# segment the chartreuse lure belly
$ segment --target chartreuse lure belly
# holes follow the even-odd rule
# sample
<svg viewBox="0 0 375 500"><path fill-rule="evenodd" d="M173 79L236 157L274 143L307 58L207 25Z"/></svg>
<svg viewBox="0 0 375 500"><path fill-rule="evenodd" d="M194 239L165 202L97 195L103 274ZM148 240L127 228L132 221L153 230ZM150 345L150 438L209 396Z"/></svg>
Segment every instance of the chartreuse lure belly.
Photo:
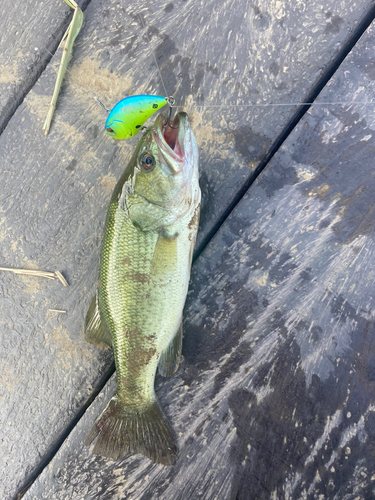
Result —
<svg viewBox="0 0 375 500"><path fill-rule="evenodd" d="M105 129L108 135L115 139L126 139L132 137L137 134L147 119L160 108L169 103L168 98L159 96L143 95L135 95L123 99L116 104L110 112L105 125Z"/></svg>

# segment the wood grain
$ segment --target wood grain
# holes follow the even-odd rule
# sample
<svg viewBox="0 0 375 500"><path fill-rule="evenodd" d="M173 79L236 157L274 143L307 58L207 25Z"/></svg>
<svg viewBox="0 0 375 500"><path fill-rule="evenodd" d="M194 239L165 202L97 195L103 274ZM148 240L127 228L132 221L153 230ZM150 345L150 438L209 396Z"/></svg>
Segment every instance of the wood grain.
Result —
<svg viewBox="0 0 375 500"><path fill-rule="evenodd" d="M179 437L180 455L175 467L156 466L140 455L113 462L93 455L81 444L93 422L114 392L115 382L111 381L83 417L50 464L25 496L25 500L74 498L97 499L246 499L368 499L374 496L375 378L375 296L374 292L375 226L373 215L375 180L372 156L375 149L375 114L373 105L314 107L305 117L255 183L194 266L191 287L185 314L184 362L175 376L168 380L158 378L157 391ZM361 40L321 95L322 100L375 101L375 80L370 61L375 39L375 30L373 26Z"/></svg>
<svg viewBox="0 0 375 500"><path fill-rule="evenodd" d="M36 81L55 51L64 32L67 28L71 14L71 10L63 0L56 0L28 2L21 0L3 0L1 5L0 30L0 133L8 121ZM83 9L89 1L82 0L77 2Z"/></svg>
<svg viewBox="0 0 375 500"><path fill-rule="evenodd" d="M77 42L49 136L45 137L42 130L61 54L57 54L19 107L0 138L0 264L5 267L20 267L62 271L71 286L64 289L57 280L44 282L34 278L1 274L0 286L1 315L0 428L0 481L2 498L11 498L28 482L36 468L54 447L110 366L111 353L101 353L82 339L84 317L96 286L98 257L105 214L111 192L138 139L118 144L103 134L105 113L93 100L94 94L109 106L128 94L145 93L165 94L154 59L156 55L167 94L176 91L176 98L192 116L201 152L201 181L204 199L201 233L202 238L212 226L288 121L293 109L223 108L196 108L193 104L220 105L237 103L301 101L369 6L369 1L349 3L333 1L320 5L299 2L291 9L281 2L241 3L241 10L230 7L227 1L201 3L196 0L155 4L145 7L144 3L102 2L92 0L85 13L86 22ZM226 495L232 477L242 477L233 458L246 452L231 453L231 443L237 446L234 420L245 426L248 417L227 416L229 402L214 406L221 395L221 383L230 380L242 358L230 358L234 344L225 344L221 362L213 357L220 328L211 324L215 316L205 304L201 311L211 340L203 362L195 350L206 337L202 325L195 327L189 312L186 342L186 363L182 368L185 378L178 378L164 386L159 385L164 402L181 437L182 456L191 461L191 474L198 479L185 487L214 493L218 480ZM222 294L218 301L227 313L234 312L252 301L241 297L240 278L233 276L234 297ZM248 327L241 314L227 324L235 342ZM222 255L223 248L212 246L203 262L208 271ZM208 463L217 464L220 480L212 473L208 483L201 474ZM192 295L198 300L200 282L197 270ZM254 364L254 377L261 377L261 354ZM277 340L271 336L262 348L266 355ZM197 428L199 447L190 438ZM66 310L67 314L54 314L50 309ZM175 394L181 406L170 405ZM283 277L283 260L276 272ZM198 450L197 463L190 451ZM226 450L226 461L221 462L222 450ZM188 387L200 388L195 396ZM95 482L85 485L92 493ZM131 468L139 461L128 459ZM153 468L144 461L145 472ZM182 420L174 418L180 411Z"/></svg>

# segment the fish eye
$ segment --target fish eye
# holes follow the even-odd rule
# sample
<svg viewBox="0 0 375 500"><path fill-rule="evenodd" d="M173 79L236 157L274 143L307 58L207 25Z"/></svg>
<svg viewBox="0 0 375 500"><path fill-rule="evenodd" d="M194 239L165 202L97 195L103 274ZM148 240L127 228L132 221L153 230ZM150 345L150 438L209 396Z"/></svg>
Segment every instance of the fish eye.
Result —
<svg viewBox="0 0 375 500"><path fill-rule="evenodd" d="M107 133L111 135L114 135L115 133L115 132L111 127L107 127L109 128L106 128Z"/></svg>
<svg viewBox="0 0 375 500"><path fill-rule="evenodd" d="M140 164L143 169L149 171L153 169L155 165L155 161L153 156L151 154L145 153L140 159Z"/></svg>

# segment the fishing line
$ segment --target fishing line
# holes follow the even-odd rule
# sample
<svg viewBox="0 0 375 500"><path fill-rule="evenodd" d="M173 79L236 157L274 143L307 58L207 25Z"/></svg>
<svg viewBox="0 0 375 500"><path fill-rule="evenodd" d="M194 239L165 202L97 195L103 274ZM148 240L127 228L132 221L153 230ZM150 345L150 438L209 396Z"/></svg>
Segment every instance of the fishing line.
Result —
<svg viewBox="0 0 375 500"><path fill-rule="evenodd" d="M272 103L258 103L240 104L236 103L222 104L200 104L193 102L188 104L172 104L173 107L180 108L199 108L203 109L210 108L263 108L282 107L305 106L338 106L365 105L363 106L375 105L375 101L313 101L309 102L294 102ZM73 81L69 81L68 84L81 88L85 93L90 95L96 102L100 106L108 113L110 111L99 99L94 93L88 90L83 86ZM160 68L157 62L153 48L151 51L166 97L168 94L161 72ZM44 49L54 58L55 54L51 53L46 46ZM70 74L74 80L74 75L70 70L66 68L66 72ZM146 30L143 20L139 13L139 17L143 27ZM146 31L147 42L151 45L149 38ZM173 94L176 93L181 83L180 82ZM53 68L54 72L58 73L58 69ZM171 106L170 101L167 105Z"/></svg>
<svg viewBox="0 0 375 500"><path fill-rule="evenodd" d="M375 105L375 101L342 101L322 102L318 102L314 101L312 102L307 102L285 103L277 103L255 104L235 104L213 105L201 105L193 103L191 106L198 108L225 108L229 107L233 108L237 107L241 108L242 107L266 107L289 106L298 106L329 105L351 105L355 104L368 105ZM179 105L178 105L175 107L184 107Z"/></svg>
<svg viewBox="0 0 375 500"><path fill-rule="evenodd" d="M181 108L181 107L209 108L263 108L301 106L312 106L317 105L324 106L347 105L364 105L366 106L375 104L373 101L333 101L325 102L314 101L310 102L285 102L281 103L245 104L201 104L191 103L187 106L182 104L174 106ZM227 411L218 404L217 410L225 415L230 417L233 423L233 427L239 428L253 441L266 450L279 461L285 464L283 460L269 450L260 442L254 438L244 426L239 424ZM73 81L68 84L81 88L85 93L90 95L106 112L110 111L97 97L93 92L89 91L81 85ZM166 96L168 95L159 65L158 65L155 53L151 48L152 55ZM151 47L150 40L143 20L141 14L139 14L140 21L144 29L149 46ZM207 398L209 400L215 404L215 400L210 397L202 387L200 388ZM216 428L216 432L225 439L225 436ZM175 94L182 83L180 81L174 92ZM74 78L74 74L68 69L65 71L70 74ZM44 49L53 57L55 56L45 47ZM212 413L215 414L215 409L212 409ZM212 453L216 453L209 447Z"/></svg>
<svg viewBox="0 0 375 500"><path fill-rule="evenodd" d="M201 109L210 108L255 108L278 107L305 106L313 106L318 105L322 106L341 105L366 105L364 106L375 105L375 101L322 101L300 102L272 103L268 103L258 104L254 103L246 104L231 103L227 104L198 104L194 102L188 104L178 104L168 101L167 103L170 107L183 108L203 108ZM80 84L70 81L69 84L81 88L85 93L90 94L92 98L96 101L99 106L103 108L107 112L111 112L98 98L93 92L89 91ZM153 56L166 96L168 95L162 78L160 69L158 65L153 50L152 52ZM70 74L74 80L74 74L68 69L65 71ZM46 48L45 50L52 56L55 56ZM55 70L56 74L59 70ZM177 90L175 90L174 95Z"/></svg>
<svg viewBox="0 0 375 500"><path fill-rule="evenodd" d="M155 54L153 49L151 49L154 61L158 70L159 74L165 93L166 96L168 96L168 91L167 93L166 87L163 80L159 65L158 65ZM149 37L144 23L140 12L139 14L139 18L140 20L146 35L149 46L151 47L151 45Z"/></svg>
<svg viewBox="0 0 375 500"><path fill-rule="evenodd" d="M313 101L311 102L283 103L248 104L239 104L201 105L193 103L191 105L192 107L205 109L206 108L258 108L275 107L298 106L312 106L316 104L325 106L328 105L347 105L360 104L364 105L375 104L374 102L349 101L342 101L320 102ZM285 466L289 465L270 450L262 443L253 437L246 428L238 423L234 418L230 416L229 411L224 410L218 402L217 410L221 411L226 417L229 416L232 420L234 427L239 428L250 440L254 442L269 453ZM168 94L162 75L161 70L156 59L154 49L151 49L152 54L166 97ZM149 46L151 46L150 40L144 23L141 15L139 12L139 18L145 32ZM170 109L168 118L164 126L170 126L169 122L172 114L172 105L168 102ZM214 401L201 386L200 388L209 401L215 403ZM219 429L215 430L225 441L225 436L221 433ZM182 82L181 80L173 93L176 94ZM182 105L175 105L173 101L174 107L189 107ZM209 446L208 446L212 454L217 453ZM100 105L104 106L99 102Z"/></svg>
<svg viewBox="0 0 375 500"><path fill-rule="evenodd" d="M312 101L310 102L265 103L263 104L203 104L189 103L189 107L183 104L174 105L174 107L182 108L183 107L189 108L190 107L203 109L208 108L220 109L221 108L263 108L299 106L313 106L317 105L324 106L347 105L364 105L366 106L375 104L373 101L328 101L326 102ZM221 412L225 416L229 416L233 422L233 426L239 429L252 441L268 452L280 462L286 464L281 458L273 454L267 447L250 434L249 430L242 425L227 411L218 403L216 410ZM110 110L91 92L81 85L70 80L69 84L81 88L85 93L90 95L97 103L100 106L107 112ZM157 62L154 50L151 50L153 57L157 69L166 95L168 95L161 72L160 68ZM207 399L215 404L215 400L210 397L202 387L200 387ZM217 429L215 431L225 439L225 436ZM146 29L143 21L140 15L139 15L143 28ZM70 74L74 78L74 74L68 69L65 71ZM208 446L212 453L216 453L209 444ZM44 49L53 57L55 56L46 48ZM146 34L148 42L151 46L148 35ZM211 409L212 413L215 414L215 409ZM176 93L177 89L173 92Z"/></svg>

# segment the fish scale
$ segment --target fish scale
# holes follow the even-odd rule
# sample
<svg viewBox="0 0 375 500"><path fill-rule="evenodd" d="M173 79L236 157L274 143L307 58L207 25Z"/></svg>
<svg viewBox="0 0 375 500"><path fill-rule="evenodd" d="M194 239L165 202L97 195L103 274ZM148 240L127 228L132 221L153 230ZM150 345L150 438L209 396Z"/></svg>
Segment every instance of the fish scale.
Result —
<svg viewBox="0 0 375 500"><path fill-rule="evenodd" d="M114 202L109 211L101 257L100 276L99 302L102 307L103 317L110 329L112 334L117 373L119 392L125 401L129 401L133 404L149 400L152 395L150 382L144 384L144 371L142 375L142 381L138 384L133 384L130 392L127 387L123 387L122 380L129 379L129 364L128 357L134 353L129 338L129 330L141 332L137 337L138 357L142 357L143 352L153 347L151 342L146 339L149 333L144 324L147 320L144 312L139 306L140 302L144 301L149 289L149 279L145 279L143 283L139 280L139 276L149 276L154 249L158 235L150 232L141 232L132 225L125 212ZM131 373L131 379L136 379L135 374ZM153 313L149 309L146 316ZM133 279L138 275L138 280Z"/></svg>
<svg viewBox="0 0 375 500"><path fill-rule="evenodd" d="M140 141L123 175L116 186L108 210L101 253L98 291L89 309L86 320L85 338L99 347L106 345L113 346L117 377L117 392L86 438L87 446L97 437L93 450L96 454L116 459L128 454L141 453L158 463L172 465L177 455L177 443L171 426L159 403L154 390L154 381L157 367L163 376L171 376L177 369L182 347L182 314L188 287L192 257L199 220L200 192L198 181L198 155L196 143L186 114L181 112L175 119L176 129L166 128L163 116L159 116Z"/></svg>

